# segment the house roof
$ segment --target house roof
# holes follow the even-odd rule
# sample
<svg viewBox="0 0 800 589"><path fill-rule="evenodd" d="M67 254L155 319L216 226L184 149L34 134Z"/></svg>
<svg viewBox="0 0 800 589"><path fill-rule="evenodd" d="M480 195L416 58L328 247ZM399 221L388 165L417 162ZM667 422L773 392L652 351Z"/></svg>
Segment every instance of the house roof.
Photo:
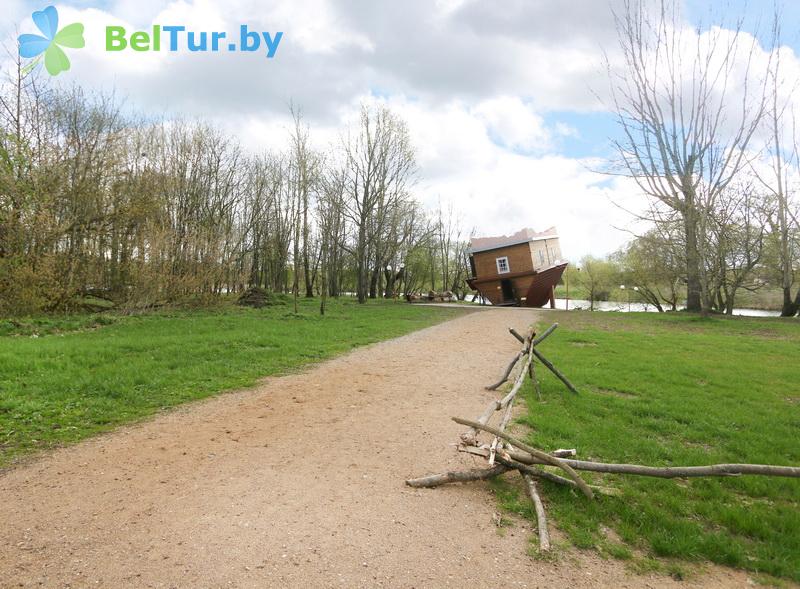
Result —
<svg viewBox="0 0 800 589"><path fill-rule="evenodd" d="M558 235L555 227L551 227L542 232L537 232L530 228L525 228L509 236L475 237L471 238L471 244L470 253L474 253L496 249L544 239L557 239Z"/></svg>

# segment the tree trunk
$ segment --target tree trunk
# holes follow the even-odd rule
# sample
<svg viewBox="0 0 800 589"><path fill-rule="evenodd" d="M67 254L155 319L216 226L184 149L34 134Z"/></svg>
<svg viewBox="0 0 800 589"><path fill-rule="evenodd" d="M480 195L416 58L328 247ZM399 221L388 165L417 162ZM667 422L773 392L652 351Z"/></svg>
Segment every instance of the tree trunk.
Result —
<svg viewBox="0 0 800 589"><path fill-rule="evenodd" d="M322 249L322 256L320 262L320 315L324 317L326 310L327 295L328 287L327 280L328 264L327 249L325 241L324 239L321 245Z"/></svg>
<svg viewBox="0 0 800 589"><path fill-rule="evenodd" d="M796 316L798 312L799 310L800 312L800 289L798 289L794 303L794 314L790 316Z"/></svg>
<svg viewBox="0 0 800 589"><path fill-rule="evenodd" d="M364 221L359 226L356 252L357 262L356 272L357 288L357 299L360 304L366 303L368 292L368 283L366 257L366 227Z"/></svg>
<svg viewBox="0 0 800 589"><path fill-rule="evenodd" d="M378 283L379 269L375 267L372 271L370 275L369 296L370 299L375 299L377 296Z"/></svg>
<svg viewBox="0 0 800 589"><path fill-rule="evenodd" d="M309 254L309 237L308 208L308 188L304 186L303 213L303 252L302 252L305 287L306 293L306 298L313 298L314 294L313 289L313 278L310 273Z"/></svg>
<svg viewBox="0 0 800 589"><path fill-rule="evenodd" d="M686 310L692 312L702 312L702 307L701 300L700 259L697 241L697 220L695 206L693 202L687 202L683 215L686 241L687 287L687 297Z"/></svg>
<svg viewBox="0 0 800 589"><path fill-rule="evenodd" d="M797 300L793 301L792 299L790 286L783 286L783 303L781 313L781 317L794 317L798 311L798 303L800 303L800 289L798 292Z"/></svg>

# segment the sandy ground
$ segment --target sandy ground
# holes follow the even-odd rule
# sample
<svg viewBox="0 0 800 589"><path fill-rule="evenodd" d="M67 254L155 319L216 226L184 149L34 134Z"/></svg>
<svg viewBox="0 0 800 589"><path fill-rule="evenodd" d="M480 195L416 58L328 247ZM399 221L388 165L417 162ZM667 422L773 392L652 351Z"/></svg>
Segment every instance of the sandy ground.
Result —
<svg viewBox="0 0 800 589"><path fill-rule="evenodd" d="M402 484L406 478L448 469L480 466L478 459L455 452L454 443L462 428L449 420L449 415L478 416L491 396L481 386L493 381L517 347L505 328L524 329L536 312L494 308L474 313L410 335L358 350L295 375L267 379L253 390L225 395L161 415L153 420L51 454L0 475L0 586L97 587L466 587L739 587L751 583L745 574L713 567L681 584L665 577L634 575L621 562L601 560L591 553L560 553L556 563L537 561L525 554L533 530L520 520L501 537L495 525L496 503L484 482L417 491Z"/></svg>

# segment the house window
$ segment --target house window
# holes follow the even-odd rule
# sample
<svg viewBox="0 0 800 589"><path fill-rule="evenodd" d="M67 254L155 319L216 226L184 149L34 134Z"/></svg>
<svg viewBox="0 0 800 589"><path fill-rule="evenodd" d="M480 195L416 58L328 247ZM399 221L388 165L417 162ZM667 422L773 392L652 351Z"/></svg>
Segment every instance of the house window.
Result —
<svg viewBox="0 0 800 589"><path fill-rule="evenodd" d="M510 270L508 259L507 257L500 257L496 258L496 262L498 274L508 273Z"/></svg>
<svg viewBox="0 0 800 589"><path fill-rule="evenodd" d="M540 262L543 266L545 262L544 254L542 250L540 249L538 253L539 255Z"/></svg>

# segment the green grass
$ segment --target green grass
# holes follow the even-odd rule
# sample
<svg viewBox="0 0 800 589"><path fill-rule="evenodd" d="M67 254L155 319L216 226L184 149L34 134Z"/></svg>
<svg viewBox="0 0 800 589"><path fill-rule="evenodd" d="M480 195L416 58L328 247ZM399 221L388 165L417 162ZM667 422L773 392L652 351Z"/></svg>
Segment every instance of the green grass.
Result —
<svg viewBox="0 0 800 589"><path fill-rule="evenodd" d="M659 465L695 465L730 462L800 465L800 323L795 320L740 318L701 319L687 314L624 314L575 312L551 314L548 319L560 322L560 328L540 349L582 390L579 396L571 395L551 374L540 371L544 402L537 401L528 382L524 394L528 409L521 422L530 427L529 442L541 448L577 448L579 459ZM602 530L611 528L626 547L669 564L678 561L707 561L800 581L800 480L752 476L722 478L668 479L583 473L589 481L623 490L620 497L601 496L592 502L561 486L541 482L549 514L574 545L627 559L631 553L617 545L610 547ZM517 504L503 488L499 500L512 508ZM664 571L680 570L680 566L668 564ZM522 515L533 517L526 507Z"/></svg>
<svg viewBox="0 0 800 589"><path fill-rule="evenodd" d="M569 287L569 299L574 299L587 300L589 295L585 289L579 285L571 283ZM562 283L557 285L555 289L555 294L556 298L567 298L567 290L565 284Z"/></svg>
<svg viewBox="0 0 800 589"><path fill-rule="evenodd" d="M26 317L6 319L0 319L0 336L30 336L37 337L41 335L57 334L80 330L92 329L115 323L123 316L111 314L81 314L79 315L69 315Z"/></svg>
<svg viewBox="0 0 800 589"><path fill-rule="evenodd" d="M260 377L283 373L359 346L398 336L456 316L461 310L418 306L392 302L373 302L361 306L351 301L331 302L324 318L318 315L318 301L304 301L297 316L288 305L257 310L232 306L209 310L163 312L136 316L94 315L0 320L0 467L8 466L14 459L48 447L74 442L176 405L224 391L253 385Z"/></svg>

